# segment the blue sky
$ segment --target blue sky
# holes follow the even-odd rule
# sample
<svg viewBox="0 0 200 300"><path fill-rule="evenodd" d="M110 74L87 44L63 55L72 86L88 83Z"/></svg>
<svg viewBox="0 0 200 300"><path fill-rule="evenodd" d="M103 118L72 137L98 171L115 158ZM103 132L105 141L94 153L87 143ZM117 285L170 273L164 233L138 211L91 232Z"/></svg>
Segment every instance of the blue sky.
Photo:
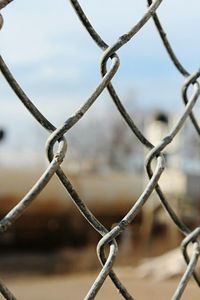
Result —
<svg viewBox="0 0 200 300"><path fill-rule="evenodd" d="M53 123L60 124L72 114L91 93L100 80L99 64L102 53L81 25L71 6L69 1L56 1L51 0L35 1L19 1L15 0L1 12L4 18L4 25L0 33L0 49L3 57L21 85L32 100ZM180 87L184 80L179 74L170 61L161 43L152 21L150 21L133 39L119 51L121 62L120 68L113 82L114 82L123 101L128 97L130 101L135 101L135 105L145 109L162 108L177 111L182 107L180 95ZM200 30L200 2L196 0L187 1L177 0L164 0L158 11L160 18L174 49L184 66L191 72L196 71L199 67L199 41L198 37ZM114 43L118 37L129 30L139 19L146 9L146 1L125 1L107 0L96 1L89 0L80 2L93 25L108 44ZM1 74L0 79L0 101L1 105L0 120L0 125L10 129L8 144L20 149L17 137L31 132L36 135L41 131L9 88ZM96 114L106 113L110 100L107 93L103 93L98 102L92 110Z"/></svg>

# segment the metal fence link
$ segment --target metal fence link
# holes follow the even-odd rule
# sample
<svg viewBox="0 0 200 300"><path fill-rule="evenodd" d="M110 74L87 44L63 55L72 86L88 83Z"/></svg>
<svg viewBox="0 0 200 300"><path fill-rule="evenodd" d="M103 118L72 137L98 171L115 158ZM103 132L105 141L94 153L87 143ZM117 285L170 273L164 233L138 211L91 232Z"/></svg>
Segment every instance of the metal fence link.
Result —
<svg viewBox="0 0 200 300"><path fill-rule="evenodd" d="M162 205L167 212L171 220L185 237L181 246L184 258L187 264L185 272L179 283L172 299L175 300L180 299L191 277L195 279L196 283L200 286L200 279L194 270L200 255L200 245L198 240L200 233L200 226L192 231L187 227L177 215L164 194L159 184L159 179L161 175L165 170L165 160L163 154L164 149L172 142L189 117L198 135L200 136L200 127L193 113L193 109L200 94L200 88L198 80L200 76L200 70L198 69L191 74L187 71L178 59L168 39L157 14L157 9L161 4L163 0L147 0L147 10L138 22L126 33L119 37L117 41L109 46L98 33L88 19L84 11L77 0L70 0L71 4L82 24L88 32L92 39L103 52L100 65L102 79L88 98L83 103L80 109L64 122L62 126L57 128L49 121L27 96L14 77L1 56L0 59L0 67L1 71L9 85L18 98L41 126L50 133L49 137L46 143L46 153L49 161L49 165L44 172L31 189L5 217L0 220L0 232L3 233L19 218L34 199L45 187L50 182L53 175L56 173L60 181L70 195L72 200L83 216L88 222L102 237L97 246L97 252L98 258L102 266L101 270L84 299L94 299L108 275L124 299L133 299L113 270L114 265L118 250L116 239L127 227L132 222L148 200L153 191L156 191ZM61 167L62 162L67 152L67 143L65 139L65 135L87 112L93 106L100 95L106 89L107 89L113 102L124 120L138 140L148 151L145 164L149 180L141 195L131 208L119 223L109 230L95 217L80 197ZM115 87L113 85L112 80L118 70L120 60L117 51L132 39L150 19L153 19L154 23L169 56L179 73L185 78L182 87L182 98L185 105L185 109L178 119L176 123L167 136L155 147L135 124L133 119L123 105ZM3 297L8 300L16 299L4 284L0 281L0 291ZM13 1L11 0L0 0L0 10ZM193 252L190 259L187 251L188 245L193 243ZM3 18L0 13L0 30L3 25ZM58 143L58 150L54 154L54 145ZM156 161L156 168L151 167L153 160ZM188 89L192 89L192 93L188 98ZM105 251L109 247L109 254ZM112 63L108 66L110 59Z"/></svg>

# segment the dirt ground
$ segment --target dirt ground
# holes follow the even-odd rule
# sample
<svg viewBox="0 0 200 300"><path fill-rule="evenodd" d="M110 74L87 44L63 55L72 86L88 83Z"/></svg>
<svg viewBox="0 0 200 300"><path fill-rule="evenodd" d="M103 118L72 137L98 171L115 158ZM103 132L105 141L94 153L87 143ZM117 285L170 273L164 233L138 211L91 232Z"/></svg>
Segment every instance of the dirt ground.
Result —
<svg viewBox="0 0 200 300"><path fill-rule="evenodd" d="M14 295L19 300L83 300L100 270L94 245L80 250L70 249L65 249L53 252L33 253L19 252L1 254L0 278ZM127 248L124 253L122 248L119 256L114 268L116 273L135 300L153 300L157 299L162 300L166 300L171 299L180 281L180 277L170 279L158 280L151 276L144 278L140 278L139 272L136 266L130 259L131 255L127 255ZM118 292L109 278L107 278L101 289L95 299L100 300L119 300L124 298ZM181 299L182 300L200 300L200 289L195 282L191 279ZM0 299L4 299L1 295Z"/></svg>
<svg viewBox="0 0 200 300"><path fill-rule="evenodd" d="M16 276L8 274L2 278L8 287L19 300L56 300L54 299L62 300L71 299L75 300L84 299L85 296L96 277L97 273L92 272L90 273L86 273L66 275L22 275ZM159 281L143 279L139 279L131 272L126 270L126 268L119 268L118 273L120 278L134 298L139 300L150 299L160 299L164 300L171 299L173 294L176 289L179 279L176 279L164 281ZM95 299L114 300L122 299L113 285L109 278L107 279L99 293ZM186 300L200 300L200 290L192 280L187 287L181 299Z"/></svg>

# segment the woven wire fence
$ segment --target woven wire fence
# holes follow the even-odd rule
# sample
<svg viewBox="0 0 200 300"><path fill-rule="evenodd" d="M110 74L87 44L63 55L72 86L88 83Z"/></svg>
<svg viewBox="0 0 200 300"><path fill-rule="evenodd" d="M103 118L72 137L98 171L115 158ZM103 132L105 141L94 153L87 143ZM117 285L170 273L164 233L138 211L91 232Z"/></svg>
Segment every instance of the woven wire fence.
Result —
<svg viewBox="0 0 200 300"><path fill-rule="evenodd" d="M77 0L69 0L81 23L87 31L91 38L102 51L102 56L100 64L102 79L88 99L82 104L81 108L77 111L58 128L51 123L34 104L25 93L11 73L8 67L2 57L0 57L0 67L3 75L11 88L27 110L40 125L50 133L46 143L46 152L49 162L48 166L42 175L24 197L19 200L18 204L9 211L9 213L0 220L0 229L1 233L7 231L24 212L29 205L51 180L52 176L56 174L77 208L88 222L102 237L97 246L97 255L102 267L96 279L84 299L94 299L103 285L106 278L109 276L116 288L124 299L134 299L117 276L113 269L118 250L116 238L124 232L129 224L133 222L135 218L149 199L153 191L156 192L163 207L167 212L169 217L179 230L185 237L182 242L181 247L186 264L185 272L180 280L172 298L173 300L180 299L192 276L199 287L200 285L200 279L195 270L200 253L200 244L198 239L200 234L200 225L193 230L186 226L178 216L164 194L159 184L160 177L165 170L165 159L163 152L167 146L171 143L184 125L186 120L189 118L194 127L198 136L200 136L200 127L193 112L194 107L200 94L200 88L198 80L200 76L200 69L197 69L194 73L190 74L180 62L173 50L157 14L157 10L163 0L147 0L147 9L139 21L126 33L118 38L114 44L108 45L98 33L88 19L84 11ZM120 222L114 226L111 230L108 230L92 213L81 198L64 172L61 167L67 151L67 143L64 135L78 122L95 103L102 92L106 89L122 117L138 140L147 150L145 165L149 180L141 195ZM129 42L141 29L152 18L163 44L172 62L180 74L184 77L184 81L181 92L183 101L185 105L184 111L166 136L155 146L145 137L142 131L138 128L133 119L123 105L121 100L117 93L116 88L112 85L112 80L118 70L120 59L117 53L119 49ZM0 291L3 297L10 300L16 298L9 290L4 283L0 282ZM13 0L0 0L0 10L1 10ZM193 244L192 256L188 255L188 245ZM3 18L0 13L0 30L3 25ZM156 167L152 167L152 162L156 160ZM56 152L54 150L55 144L58 144ZM111 65L107 65L111 60Z"/></svg>

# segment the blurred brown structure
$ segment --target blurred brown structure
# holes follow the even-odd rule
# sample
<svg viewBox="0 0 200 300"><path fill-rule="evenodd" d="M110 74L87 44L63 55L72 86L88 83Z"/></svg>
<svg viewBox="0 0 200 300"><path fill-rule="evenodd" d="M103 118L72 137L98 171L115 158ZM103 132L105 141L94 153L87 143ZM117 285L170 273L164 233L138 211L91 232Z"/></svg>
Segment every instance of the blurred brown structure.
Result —
<svg viewBox="0 0 200 300"><path fill-rule="evenodd" d="M85 245L92 242L96 242L99 238L98 234L93 230L75 208L65 190L60 188L58 180L55 175L51 182L32 204L23 215L7 233L1 236L0 242L2 245L11 244L23 245L27 243L39 246L34 242L38 241L43 246L52 245L56 247L60 245L65 245L76 246ZM109 228L123 217L140 196L143 186L143 174L140 172L119 172L113 171L98 173L84 171L77 173L71 173L70 177L71 181L81 197L98 219L102 220L103 224ZM161 178L160 182L170 201L176 211L185 222L191 224L195 224L198 220L198 211L196 207L200 197L199 187L193 188L194 180L198 181L199 178L187 175L175 169L168 169ZM137 236L138 243L151 240L152 235L159 235L160 230L168 231L169 241L166 247L171 248L177 245L178 241L176 231L171 223L169 218L156 199L145 204L142 210L136 219L129 235L121 240L130 245L134 236ZM0 191L1 211L1 218L13 208L26 193L42 172L42 169L20 169L6 168L1 171L0 177L1 187ZM171 180L173 177L173 185Z"/></svg>

